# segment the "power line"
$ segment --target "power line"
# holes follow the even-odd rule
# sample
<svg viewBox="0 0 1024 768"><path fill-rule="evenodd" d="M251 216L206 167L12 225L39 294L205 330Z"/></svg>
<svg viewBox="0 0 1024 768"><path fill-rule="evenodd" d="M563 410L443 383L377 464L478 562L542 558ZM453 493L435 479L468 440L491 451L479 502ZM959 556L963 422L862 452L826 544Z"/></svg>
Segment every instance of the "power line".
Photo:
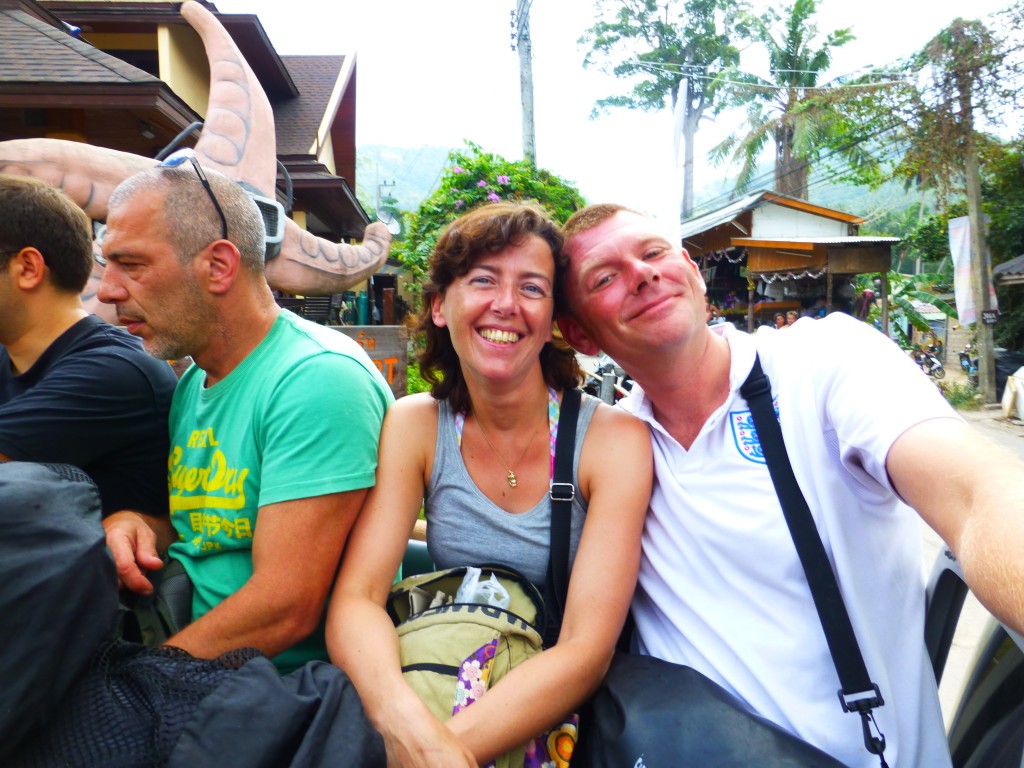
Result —
<svg viewBox="0 0 1024 768"><path fill-rule="evenodd" d="M899 120L891 124L878 129L843 146L822 155L817 159L817 163L826 162L831 158L847 151L864 142L877 137L906 123L906 120ZM735 190L727 193L723 193L695 207L692 218L714 209L735 198ZM750 179L746 186L750 187L758 185L775 176L774 168ZM806 162L801 165L787 171L779 176L780 180L811 165ZM844 170L852 170L853 164L849 163ZM889 159L887 155L881 159Z"/></svg>
<svg viewBox="0 0 1024 768"><path fill-rule="evenodd" d="M777 85L763 80L756 82L728 79L721 79L721 75L732 70L725 70L715 74L700 74L701 71L708 71L706 65L679 65L668 63L656 63L637 60L635 63L638 68L652 73L679 74L691 80L720 83L759 92L800 90L804 91L833 92L856 89L869 89L893 86L905 83L911 73L874 71L867 74L881 76L892 77L898 79L859 83L841 82L844 78L853 77L853 74L836 77L829 83L821 86L815 85L787 84ZM810 74L810 71L796 70L773 70L773 72L802 72ZM759 79L758 75L749 75Z"/></svg>

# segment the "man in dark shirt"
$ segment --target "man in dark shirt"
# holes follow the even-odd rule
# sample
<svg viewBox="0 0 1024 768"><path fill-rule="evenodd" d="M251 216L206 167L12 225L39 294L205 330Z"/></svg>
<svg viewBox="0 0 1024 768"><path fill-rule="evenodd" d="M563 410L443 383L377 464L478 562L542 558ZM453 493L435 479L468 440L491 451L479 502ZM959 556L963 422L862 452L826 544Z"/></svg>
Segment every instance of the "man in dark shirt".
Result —
<svg viewBox="0 0 1024 768"><path fill-rule="evenodd" d="M172 535L168 520L167 460L169 442L167 418L176 379L169 365L149 356L135 337L86 313L79 297L92 271L92 239L89 218L63 193L38 180L0 175L0 460L75 464L89 475L99 487L105 524L127 515L142 515L157 533L141 546L147 554L140 563L147 569L159 568L157 551L169 545ZM151 588L141 569L118 574L125 586L147 594ZM111 549L135 544L107 539Z"/></svg>

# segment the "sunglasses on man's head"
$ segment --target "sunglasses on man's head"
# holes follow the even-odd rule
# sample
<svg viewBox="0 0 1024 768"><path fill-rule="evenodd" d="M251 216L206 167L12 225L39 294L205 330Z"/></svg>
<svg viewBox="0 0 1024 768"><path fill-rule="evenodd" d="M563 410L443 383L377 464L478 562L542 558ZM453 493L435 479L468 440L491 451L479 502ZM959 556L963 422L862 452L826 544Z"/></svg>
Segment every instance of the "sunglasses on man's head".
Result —
<svg viewBox="0 0 1024 768"><path fill-rule="evenodd" d="M161 162L159 167L175 168L180 166L186 162L190 162L216 210L222 224L222 239L227 239L227 225L226 218L204 171L199 163L194 150L185 147L173 153Z"/></svg>

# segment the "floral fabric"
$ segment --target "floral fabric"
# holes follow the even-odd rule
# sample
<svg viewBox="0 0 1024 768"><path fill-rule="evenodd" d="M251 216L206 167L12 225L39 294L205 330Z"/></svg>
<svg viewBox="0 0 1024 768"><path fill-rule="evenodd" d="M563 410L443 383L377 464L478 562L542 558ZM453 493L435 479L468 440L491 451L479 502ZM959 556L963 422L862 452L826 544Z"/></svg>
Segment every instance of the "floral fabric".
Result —
<svg viewBox="0 0 1024 768"><path fill-rule="evenodd" d="M480 698L487 689L491 665L496 652L499 640L496 638L473 653L462 663L456 684L455 697L452 713L453 716Z"/></svg>
<svg viewBox="0 0 1024 768"><path fill-rule="evenodd" d="M577 737L578 715L573 714L568 720L555 728L531 740L527 745L524 758L523 768L569 768ZM482 697L487 690L491 667L499 642L497 638L478 649L463 661L457 679L452 712L453 716ZM496 764L492 761L482 768L492 768Z"/></svg>

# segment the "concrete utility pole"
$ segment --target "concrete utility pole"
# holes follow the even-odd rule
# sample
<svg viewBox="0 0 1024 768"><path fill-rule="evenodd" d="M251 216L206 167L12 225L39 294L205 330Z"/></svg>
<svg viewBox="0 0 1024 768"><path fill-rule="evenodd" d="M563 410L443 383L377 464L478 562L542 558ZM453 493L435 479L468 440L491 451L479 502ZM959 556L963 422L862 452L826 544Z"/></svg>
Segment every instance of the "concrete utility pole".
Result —
<svg viewBox="0 0 1024 768"><path fill-rule="evenodd" d="M532 164L536 164L532 67L532 49L529 26L529 14L532 0L517 0L516 9L511 12L512 42L512 50L518 52L520 67L523 156L526 161Z"/></svg>
<svg viewBox="0 0 1024 768"><path fill-rule="evenodd" d="M395 181L389 182L386 179L382 182L378 182L377 186L376 203L376 208L379 214L382 198L391 196L388 194L382 194L382 190L395 187L396 183Z"/></svg>
<svg viewBox="0 0 1024 768"><path fill-rule="evenodd" d="M963 77L958 84L960 92L961 122L964 127L964 167L971 234L971 258L972 286L977 317L976 321L979 383L984 401L995 404L997 398L993 346L992 327L983 321L984 314L991 310L989 257L986 240L984 216L982 209L979 160L973 129L972 83L969 77Z"/></svg>

